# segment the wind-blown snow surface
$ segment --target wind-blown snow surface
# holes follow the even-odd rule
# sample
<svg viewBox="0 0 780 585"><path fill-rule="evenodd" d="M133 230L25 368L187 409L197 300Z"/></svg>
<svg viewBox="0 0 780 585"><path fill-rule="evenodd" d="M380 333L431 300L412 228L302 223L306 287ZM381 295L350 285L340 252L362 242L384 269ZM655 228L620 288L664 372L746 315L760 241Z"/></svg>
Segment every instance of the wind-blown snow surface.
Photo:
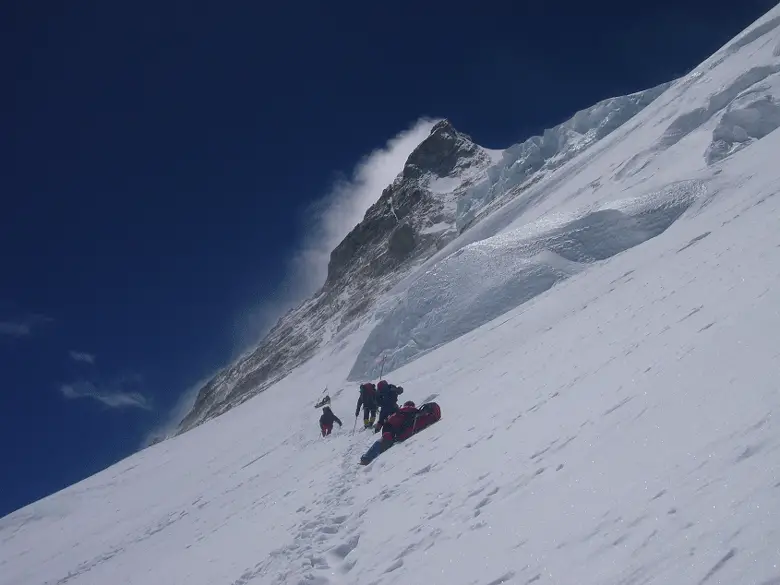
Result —
<svg viewBox="0 0 780 585"><path fill-rule="evenodd" d="M245 404L184 434L149 448L95 476L0 520L0 584L255 585L487 584L780 584L780 346L777 342L780 325L780 131L775 130L712 164L705 155L722 112L679 141L673 155L646 149L683 113L709 101L706 93L684 93L691 78L672 87L631 126L550 176L546 195L530 207L527 200L474 228L487 237L501 233L518 250L529 243L512 231L526 225L547 247L534 261L555 267L567 276L551 288L387 375L406 389L404 399L438 401L444 418L364 468L356 464L375 436L350 432L357 388L344 382L370 332L366 327ZM596 262L553 258L556 231L583 217L576 210L635 212L622 202L661 201L667 187L685 179L697 187L679 216L667 218L621 251ZM777 51L780 10L776 9L713 60L711 94ZM346 426L327 439L319 438L314 402L325 383ZM612 197L577 188L600 176L610 180ZM630 159L644 170L618 180L607 172ZM455 246L470 255L466 246L480 238L470 230ZM543 216L561 220L552 225L528 224ZM510 214L525 205L525 216ZM730 78L721 68L732 62Z"/></svg>

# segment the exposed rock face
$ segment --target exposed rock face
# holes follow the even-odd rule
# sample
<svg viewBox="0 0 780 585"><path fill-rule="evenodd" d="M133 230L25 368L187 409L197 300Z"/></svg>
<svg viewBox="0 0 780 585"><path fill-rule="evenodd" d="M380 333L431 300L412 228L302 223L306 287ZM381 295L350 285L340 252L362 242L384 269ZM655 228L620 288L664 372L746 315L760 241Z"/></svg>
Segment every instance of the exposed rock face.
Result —
<svg viewBox="0 0 780 585"><path fill-rule="evenodd" d="M376 203L369 208L363 219L331 253L325 290L336 287L343 278L378 278L394 271L407 260L421 256L434 249L437 241L443 237L442 230L426 233L425 228L435 224L455 226L454 208L450 209L450 194L435 193L428 188L431 178L451 178L459 184L464 174L471 173L477 175L492 164L492 158L467 136L456 131L448 121L444 120L434 125L429 136L411 153L403 170L393 183L384 190Z"/></svg>
<svg viewBox="0 0 780 585"><path fill-rule="evenodd" d="M391 234L388 244L388 250L391 257L400 262L409 257L413 252L416 245L416 235L413 227L409 223L405 223L398 226Z"/></svg>
<svg viewBox="0 0 780 585"><path fill-rule="evenodd" d="M470 137L456 131L448 120L443 120L434 126L429 137L419 145L410 156L402 173L403 179L419 179L427 173L431 173L439 177L445 177L453 175L472 165L478 165L488 159L483 149L471 141Z"/></svg>

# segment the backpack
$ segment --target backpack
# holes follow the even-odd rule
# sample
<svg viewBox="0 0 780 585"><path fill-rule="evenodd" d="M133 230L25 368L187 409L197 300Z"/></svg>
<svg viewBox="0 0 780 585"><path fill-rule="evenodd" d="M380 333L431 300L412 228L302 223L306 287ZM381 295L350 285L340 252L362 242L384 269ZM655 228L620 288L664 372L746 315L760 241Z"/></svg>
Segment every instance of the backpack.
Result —
<svg viewBox="0 0 780 585"><path fill-rule="evenodd" d="M393 385L389 385L382 389L383 390L378 390L377 395L379 404L382 406L388 407L392 405L397 405L399 394L399 388Z"/></svg>
<svg viewBox="0 0 780 585"><path fill-rule="evenodd" d="M364 402L368 402L371 403L375 401L377 396L377 392L375 386L371 383L367 383L360 386L360 393L363 398Z"/></svg>

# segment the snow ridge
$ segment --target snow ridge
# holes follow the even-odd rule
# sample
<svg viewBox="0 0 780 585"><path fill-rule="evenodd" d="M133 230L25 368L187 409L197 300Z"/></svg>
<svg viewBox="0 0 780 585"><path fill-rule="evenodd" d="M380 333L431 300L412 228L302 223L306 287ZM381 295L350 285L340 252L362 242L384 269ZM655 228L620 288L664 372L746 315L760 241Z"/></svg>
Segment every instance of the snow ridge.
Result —
<svg viewBox="0 0 780 585"><path fill-rule="evenodd" d="M701 181L688 181L671 185L658 192L651 192L635 199L619 200L575 213L568 217L550 217L466 246L446 258L415 280L393 309L386 313L369 335L349 375L350 380L372 379L378 376L380 367L392 371L547 291L557 283L584 270L586 265L607 259L659 235L675 222L707 189Z"/></svg>
<svg viewBox="0 0 780 585"><path fill-rule="evenodd" d="M544 175L555 170L613 132L645 108L666 90L672 83L664 83L648 90L604 100L589 108L579 111L570 119L550 129L545 130L542 136L535 136L502 151L502 160L487 172L488 176L462 196L458 202L458 228L462 230L471 224L494 199L516 196L518 188L541 179Z"/></svg>

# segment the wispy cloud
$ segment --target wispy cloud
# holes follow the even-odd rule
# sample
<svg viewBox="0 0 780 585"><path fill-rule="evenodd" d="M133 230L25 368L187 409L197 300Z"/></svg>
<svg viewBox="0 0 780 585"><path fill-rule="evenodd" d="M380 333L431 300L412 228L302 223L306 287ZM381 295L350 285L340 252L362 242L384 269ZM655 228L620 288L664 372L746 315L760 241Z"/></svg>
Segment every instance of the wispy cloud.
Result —
<svg viewBox="0 0 780 585"><path fill-rule="evenodd" d="M31 336L34 332L34 328L38 326L51 321L51 319L42 315L31 314L17 317L6 318L0 321L0 335L5 336L18 338Z"/></svg>
<svg viewBox="0 0 780 585"><path fill-rule="evenodd" d="M65 398L72 400L86 398L98 401L111 408L138 408L146 410L153 410L150 401L141 393L137 391L131 391L126 388L128 380L123 379L107 387L100 387L91 381L83 380L61 386L60 391Z"/></svg>
<svg viewBox="0 0 780 585"><path fill-rule="evenodd" d="M90 364L94 364L96 359L95 355L90 353L74 351L71 350L69 353L70 358L75 361L82 362Z"/></svg>
<svg viewBox="0 0 780 585"><path fill-rule="evenodd" d="M370 153L360 160L349 177L335 182L323 198L312 205L305 212L305 234L300 245L289 261L286 277L274 299L265 302L241 317L239 325L240 332L239 349L243 349L258 342L282 314L315 292L325 282L330 254L335 247L363 218L368 208L378 200L382 192L400 173L409 155L429 134L431 129L438 119L423 118L388 141L385 146Z"/></svg>
<svg viewBox="0 0 780 585"><path fill-rule="evenodd" d="M32 329L29 323L13 322L0 322L0 335L4 335L14 337L25 337L31 335Z"/></svg>

